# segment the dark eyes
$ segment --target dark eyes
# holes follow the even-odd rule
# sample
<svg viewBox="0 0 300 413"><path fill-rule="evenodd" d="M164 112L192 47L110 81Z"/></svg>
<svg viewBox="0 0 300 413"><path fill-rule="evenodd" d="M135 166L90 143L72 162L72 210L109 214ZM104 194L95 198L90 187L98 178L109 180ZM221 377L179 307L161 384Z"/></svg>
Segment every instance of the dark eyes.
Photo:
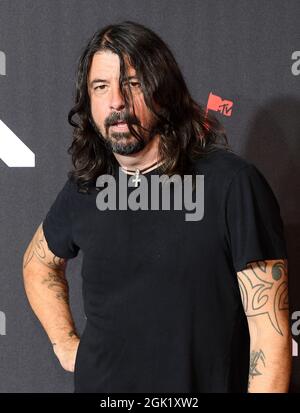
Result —
<svg viewBox="0 0 300 413"><path fill-rule="evenodd" d="M130 85L134 88L140 87L141 86L140 82L129 82ZM104 90L105 87L107 87L107 85L101 85L97 86L93 89L95 90L99 89L100 90Z"/></svg>
<svg viewBox="0 0 300 413"><path fill-rule="evenodd" d="M97 86L93 89L95 90L99 89L103 90L105 86L108 86L106 85L99 85L101 86Z"/></svg>

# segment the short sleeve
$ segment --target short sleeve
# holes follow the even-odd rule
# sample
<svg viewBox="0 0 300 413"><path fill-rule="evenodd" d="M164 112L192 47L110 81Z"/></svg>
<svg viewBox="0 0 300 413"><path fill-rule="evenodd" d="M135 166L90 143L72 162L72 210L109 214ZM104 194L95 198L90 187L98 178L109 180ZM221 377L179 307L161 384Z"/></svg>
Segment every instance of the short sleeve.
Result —
<svg viewBox="0 0 300 413"><path fill-rule="evenodd" d="M240 169L233 178L228 188L225 205L226 229L226 236L230 247L231 255L234 267L237 272L246 268L247 264L252 261L279 259L287 258L287 251L282 218L281 217L279 204L269 184L263 175L253 164L249 164Z"/></svg>
<svg viewBox="0 0 300 413"><path fill-rule="evenodd" d="M71 184L70 179L68 179L56 197L49 210L42 224L45 238L48 244L49 249L57 256L63 258L72 258L78 255L79 248L73 240L72 233L71 205L70 198L70 188Z"/></svg>

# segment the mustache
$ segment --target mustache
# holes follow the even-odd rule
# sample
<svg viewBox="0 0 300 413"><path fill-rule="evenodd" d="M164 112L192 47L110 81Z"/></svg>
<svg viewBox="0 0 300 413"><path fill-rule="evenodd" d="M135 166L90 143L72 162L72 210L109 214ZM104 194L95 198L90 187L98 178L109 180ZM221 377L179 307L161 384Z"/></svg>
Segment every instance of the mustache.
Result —
<svg viewBox="0 0 300 413"><path fill-rule="evenodd" d="M140 121L132 114L128 113L119 113L115 112L105 120L105 127L113 126L114 125L121 121L121 122L125 122L127 123L140 125Z"/></svg>

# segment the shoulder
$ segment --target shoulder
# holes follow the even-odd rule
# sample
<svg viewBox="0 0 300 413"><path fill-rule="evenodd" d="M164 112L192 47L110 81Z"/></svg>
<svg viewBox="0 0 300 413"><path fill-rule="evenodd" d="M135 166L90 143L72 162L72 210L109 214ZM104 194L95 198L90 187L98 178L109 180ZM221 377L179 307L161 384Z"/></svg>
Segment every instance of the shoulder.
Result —
<svg viewBox="0 0 300 413"><path fill-rule="evenodd" d="M74 198L75 197L78 190L76 181L72 178L68 176L63 179L61 184L58 186L58 190L56 194L56 203L58 202L71 203Z"/></svg>
<svg viewBox="0 0 300 413"><path fill-rule="evenodd" d="M212 190L220 200L221 204L226 201L229 193L235 194L239 194L241 199L249 198L255 194L258 198L265 199L265 198L274 199L274 193L268 181L261 171L251 162L232 151L218 148L212 152L207 154L196 161L195 174L204 174L204 180L207 189Z"/></svg>
<svg viewBox="0 0 300 413"><path fill-rule="evenodd" d="M249 161L244 158L231 150L221 148L217 148L212 151L205 154L200 158L195 161L195 167L196 173L201 173L208 177L216 177L221 181L230 183L233 178L241 172L250 173L256 169L254 165Z"/></svg>

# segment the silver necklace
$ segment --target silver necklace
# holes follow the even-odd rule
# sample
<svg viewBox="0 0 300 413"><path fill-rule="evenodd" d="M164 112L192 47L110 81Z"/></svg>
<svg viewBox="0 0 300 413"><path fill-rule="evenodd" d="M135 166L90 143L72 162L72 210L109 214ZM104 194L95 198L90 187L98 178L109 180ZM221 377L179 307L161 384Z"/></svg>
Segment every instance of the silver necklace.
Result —
<svg viewBox="0 0 300 413"><path fill-rule="evenodd" d="M141 173L143 173L150 169L159 163L161 161L156 161L156 162L149 166L145 168L141 169L137 168L134 170L126 169L122 167L123 170L127 172L132 172L134 173L134 177L132 181L133 182L135 187L137 187L139 182L141 181L140 177L139 177Z"/></svg>

